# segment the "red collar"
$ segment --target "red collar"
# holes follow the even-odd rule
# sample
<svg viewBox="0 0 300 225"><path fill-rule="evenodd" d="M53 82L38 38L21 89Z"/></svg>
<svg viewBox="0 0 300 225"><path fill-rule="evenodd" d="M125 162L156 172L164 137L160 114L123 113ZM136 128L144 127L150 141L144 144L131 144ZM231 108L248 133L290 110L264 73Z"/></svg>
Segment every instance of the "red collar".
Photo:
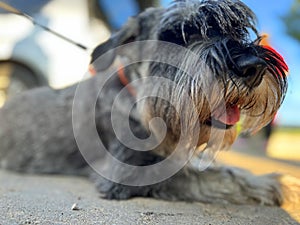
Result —
<svg viewBox="0 0 300 225"><path fill-rule="evenodd" d="M136 96L136 92L134 88L131 86L129 81L125 73L125 71L124 67L121 63L118 65L118 69L117 74L122 85L127 88L127 89L132 96ZM92 75L90 76L94 76L98 73L97 72L92 64L90 64L89 67L89 73Z"/></svg>
<svg viewBox="0 0 300 225"><path fill-rule="evenodd" d="M122 64L121 63L118 67L118 69L117 73L120 81L127 89L132 96L136 96L136 91L131 85L127 77L126 78L125 70Z"/></svg>

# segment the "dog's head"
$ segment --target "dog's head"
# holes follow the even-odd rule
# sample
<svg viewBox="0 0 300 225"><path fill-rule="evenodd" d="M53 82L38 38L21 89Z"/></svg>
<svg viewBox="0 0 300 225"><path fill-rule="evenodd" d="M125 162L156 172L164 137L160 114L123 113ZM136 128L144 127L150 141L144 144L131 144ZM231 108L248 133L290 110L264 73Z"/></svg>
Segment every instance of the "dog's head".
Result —
<svg viewBox="0 0 300 225"><path fill-rule="evenodd" d="M93 61L104 52L124 44L136 41L156 40L157 44L146 46L143 42L128 50L112 51L99 68L104 69L110 66L117 56L129 58L136 60L142 55L152 55L156 62L148 63L147 69L141 69L145 62L136 63L128 69L130 79L130 73L139 74L140 77L163 77L175 82L179 86L158 88L162 84L156 83L156 88L150 88L152 92L161 92L174 100L171 107L165 100L149 99L140 106L144 124L148 123L153 117L161 117L165 121L172 140L176 140L180 133L180 117L177 110L188 111L184 114L186 118L191 114L185 104L185 96L180 91L184 90L192 101L197 113L197 121L188 118L191 127L193 123L200 123L199 145L209 142L210 147L219 139L218 135L211 139L211 133L224 135L221 147L225 148L230 146L236 138L237 130L253 133L269 123L273 119L283 100L287 89L287 80L286 76L288 68L283 59L276 51L269 47L260 45L261 38L255 27L255 16L251 10L239 0L176 0L167 9L149 9L135 18L131 19L124 27L109 40L96 48L93 54ZM171 65L164 62L174 59L180 62ZM145 92L148 88L137 87L137 92ZM184 51L174 50L177 45L188 50ZM166 52L162 46L167 43L171 43Z"/></svg>

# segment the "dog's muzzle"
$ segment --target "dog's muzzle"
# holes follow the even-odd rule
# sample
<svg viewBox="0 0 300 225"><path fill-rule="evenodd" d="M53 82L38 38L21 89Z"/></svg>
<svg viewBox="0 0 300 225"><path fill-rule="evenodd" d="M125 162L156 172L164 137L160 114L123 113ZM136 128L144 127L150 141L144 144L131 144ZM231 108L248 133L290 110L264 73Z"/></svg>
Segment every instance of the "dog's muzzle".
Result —
<svg viewBox="0 0 300 225"><path fill-rule="evenodd" d="M244 84L246 86L251 89L258 87L261 83L268 67L268 66L264 60L252 54L240 54L239 56L231 58L235 60L233 70L235 74ZM224 106L220 106L213 110L210 118L206 121L206 125L212 126L221 129L229 129L239 122L240 119L241 109L239 105L233 102L227 102Z"/></svg>

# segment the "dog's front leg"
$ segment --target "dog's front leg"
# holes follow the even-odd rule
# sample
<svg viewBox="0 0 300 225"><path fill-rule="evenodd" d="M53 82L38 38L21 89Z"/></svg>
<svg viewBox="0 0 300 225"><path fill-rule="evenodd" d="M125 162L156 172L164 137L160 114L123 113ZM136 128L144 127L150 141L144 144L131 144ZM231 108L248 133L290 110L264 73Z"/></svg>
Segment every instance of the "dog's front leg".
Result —
<svg viewBox="0 0 300 225"><path fill-rule="evenodd" d="M232 167L220 166L222 167L211 167L202 172L198 172L188 168L182 170L170 179L155 187L156 189L153 193L154 197L172 200L182 200L197 201L213 203L255 204L274 206L281 206L285 208L298 208L300 204L300 180L296 178L287 175L273 174L269 174L258 176L251 173L243 169Z"/></svg>
<svg viewBox="0 0 300 225"><path fill-rule="evenodd" d="M185 168L167 180L156 184L145 186L128 186L112 182L105 179L98 175L93 177L99 191L104 194L104 198L115 199L126 199L137 196L146 197L152 197L160 199L171 200L197 201L211 203L223 203L246 204L255 204L275 206L281 205L284 200L284 193L282 184L280 182L280 175L275 174L271 174L260 176L256 176L245 170L231 167L213 167L201 172L195 171L189 168Z"/></svg>
<svg viewBox="0 0 300 225"><path fill-rule="evenodd" d="M153 192L154 197L175 200L183 200L207 202L212 203L216 202L220 203L250 204L272 205L281 205L283 200L281 186L279 182L279 175L275 174L270 174L262 176L256 176L245 170L231 167L212 167L200 172L185 168L168 180L157 186L157 190Z"/></svg>

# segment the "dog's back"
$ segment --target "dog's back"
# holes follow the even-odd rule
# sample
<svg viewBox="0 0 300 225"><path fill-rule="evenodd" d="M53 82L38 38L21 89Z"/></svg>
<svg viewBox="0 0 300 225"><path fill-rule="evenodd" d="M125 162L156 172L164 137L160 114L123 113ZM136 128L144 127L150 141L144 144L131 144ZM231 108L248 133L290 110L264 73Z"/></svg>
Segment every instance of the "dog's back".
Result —
<svg viewBox="0 0 300 225"><path fill-rule="evenodd" d="M40 88L28 91L8 101L0 111L0 167L16 170L22 172L44 172L48 173L69 172L68 158L72 162L74 167L78 167L82 166L83 162L78 155L76 143L72 133L72 100L74 96L75 87L73 87L63 90L54 90L48 87ZM78 159L72 160L73 157Z"/></svg>

